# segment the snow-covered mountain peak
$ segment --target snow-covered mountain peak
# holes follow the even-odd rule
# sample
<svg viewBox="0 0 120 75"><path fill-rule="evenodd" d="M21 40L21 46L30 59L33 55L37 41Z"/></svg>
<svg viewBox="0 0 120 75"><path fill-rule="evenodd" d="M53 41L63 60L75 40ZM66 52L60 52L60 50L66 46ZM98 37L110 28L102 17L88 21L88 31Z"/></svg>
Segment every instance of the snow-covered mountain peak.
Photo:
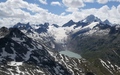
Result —
<svg viewBox="0 0 120 75"><path fill-rule="evenodd" d="M19 23L21 22L18 23L12 27L15 28L19 28L21 30L25 30L23 29L27 30L32 29L31 25L29 23L25 24L26 23Z"/></svg>
<svg viewBox="0 0 120 75"><path fill-rule="evenodd" d="M103 23L104 24L111 25L111 22L110 24L109 20L106 19Z"/></svg>
<svg viewBox="0 0 120 75"><path fill-rule="evenodd" d="M29 25L33 28L27 30L27 28L23 28L25 29L21 31L23 32L28 36L31 38L32 38L39 41L43 40L45 43L48 42L50 42L51 38L53 42L60 43L64 43L64 42L67 38L69 35L76 33L78 34L79 33L85 33L89 31L89 32L93 31L91 32L95 31L99 31L106 28L107 28L111 27L108 25L109 21L107 20L103 22L98 18L93 15L90 15L83 20L76 22L75 22L72 20L71 20L67 22L62 26L60 26L56 24L50 24L46 22L47 23L35 25ZM95 30L96 27L100 28L98 29L100 30ZM19 28L20 30L22 29L18 27L20 26L16 27ZM19 26L21 23L18 23ZM25 25L27 25L26 23Z"/></svg>
<svg viewBox="0 0 120 75"><path fill-rule="evenodd" d="M87 23L97 22L101 22L101 20L97 17L94 16L94 15L90 15L88 16L84 19L81 21Z"/></svg>

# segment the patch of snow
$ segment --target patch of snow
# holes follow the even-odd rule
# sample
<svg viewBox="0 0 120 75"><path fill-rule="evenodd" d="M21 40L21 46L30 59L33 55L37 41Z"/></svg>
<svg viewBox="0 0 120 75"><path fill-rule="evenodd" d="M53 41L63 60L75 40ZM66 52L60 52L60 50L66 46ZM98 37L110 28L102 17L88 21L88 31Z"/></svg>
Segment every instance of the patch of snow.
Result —
<svg viewBox="0 0 120 75"><path fill-rule="evenodd" d="M120 67L117 65L114 66L118 69L116 70L120 72Z"/></svg>
<svg viewBox="0 0 120 75"><path fill-rule="evenodd" d="M119 54L114 50L112 51L120 58Z"/></svg>
<svg viewBox="0 0 120 75"><path fill-rule="evenodd" d="M20 71L20 69L18 65L16 68L16 72L19 73L14 75L21 75L19 74L24 75L25 75L24 72Z"/></svg>
<svg viewBox="0 0 120 75"><path fill-rule="evenodd" d="M9 69L10 75L14 75L13 71L12 73L13 70L9 68L8 71Z"/></svg>
<svg viewBox="0 0 120 75"><path fill-rule="evenodd" d="M35 70L40 73L44 73L44 72L38 69Z"/></svg>
<svg viewBox="0 0 120 75"><path fill-rule="evenodd" d="M3 38L5 36L0 36L0 38Z"/></svg>
<svg viewBox="0 0 120 75"><path fill-rule="evenodd" d="M94 29L92 28L98 24L100 23L98 22L92 22L92 23L82 28L87 28Z"/></svg>
<svg viewBox="0 0 120 75"><path fill-rule="evenodd" d="M96 31L98 31L93 29L85 33L85 35L90 35L96 32Z"/></svg>
<svg viewBox="0 0 120 75"><path fill-rule="evenodd" d="M14 60L15 60L16 54L15 55L15 51L11 46L11 50L12 49L14 53L12 54L6 52L4 47L3 49L2 47L1 59L0 60L2 60L2 58L9 56L9 58L13 59Z"/></svg>
<svg viewBox="0 0 120 75"><path fill-rule="evenodd" d="M42 49L42 46L38 44L37 47L38 49Z"/></svg>
<svg viewBox="0 0 120 75"><path fill-rule="evenodd" d="M57 43L58 42L63 42L63 39L67 37L66 32L65 34L66 30L62 27L57 28L53 26L49 26L49 31L48 29L49 34L53 35Z"/></svg>
<svg viewBox="0 0 120 75"><path fill-rule="evenodd" d="M104 67L112 74L114 73L110 70L110 69L109 65L106 65L108 64L101 59L99 59L103 66Z"/></svg>
<svg viewBox="0 0 120 75"><path fill-rule="evenodd" d="M111 62L109 61L107 61L112 69L115 71L115 69Z"/></svg>
<svg viewBox="0 0 120 75"><path fill-rule="evenodd" d="M26 61L29 60L31 53L32 55L31 51L29 51L23 56L25 56L24 60Z"/></svg>
<svg viewBox="0 0 120 75"><path fill-rule="evenodd" d="M14 43L11 43L12 46L14 46Z"/></svg>
<svg viewBox="0 0 120 75"><path fill-rule="evenodd" d="M95 27L97 28L94 28L84 34L87 35L96 35L100 36L107 35L110 31L110 29L99 30L99 28Z"/></svg>
<svg viewBox="0 0 120 75"><path fill-rule="evenodd" d="M2 51L1 55L2 57L6 57L9 53L6 52L4 47L3 49L2 47Z"/></svg>
<svg viewBox="0 0 120 75"><path fill-rule="evenodd" d="M120 25L117 25L116 28L117 31L120 27Z"/></svg>
<svg viewBox="0 0 120 75"><path fill-rule="evenodd" d="M53 49L54 47L55 49L55 44L52 42L50 42Z"/></svg>
<svg viewBox="0 0 120 75"><path fill-rule="evenodd" d="M10 58L15 60L16 54L15 50L13 50L15 49L11 47L11 48L13 52L13 54L11 54Z"/></svg>
<svg viewBox="0 0 120 75"><path fill-rule="evenodd" d="M12 66L20 66L24 63L22 62L10 61L12 62L8 62L7 65Z"/></svg>
<svg viewBox="0 0 120 75"><path fill-rule="evenodd" d="M24 30L21 30L21 32L26 33L28 31Z"/></svg>
<svg viewBox="0 0 120 75"><path fill-rule="evenodd" d="M21 40L20 38L14 37L13 36L12 40L16 41L20 44L22 43L20 42L25 42L25 39Z"/></svg>

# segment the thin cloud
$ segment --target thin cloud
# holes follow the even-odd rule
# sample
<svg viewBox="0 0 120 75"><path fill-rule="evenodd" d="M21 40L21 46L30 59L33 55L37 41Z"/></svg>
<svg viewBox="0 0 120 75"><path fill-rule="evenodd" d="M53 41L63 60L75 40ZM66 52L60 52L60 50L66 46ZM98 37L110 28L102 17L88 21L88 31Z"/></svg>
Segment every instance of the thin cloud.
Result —
<svg viewBox="0 0 120 75"><path fill-rule="evenodd" d="M47 0L39 0L40 3L47 5Z"/></svg>
<svg viewBox="0 0 120 75"><path fill-rule="evenodd" d="M73 8L77 8L84 7L85 6L82 0L62 0L63 4L67 7Z"/></svg>
<svg viewBox="0 0 120 75"><path fill-rule="evenodd" d="M120 2L120 0L110 0L108 1Z"/></svg>
<svg viewBox="0 0 120 75"><path fill-rule="evenodd" d="M117 10L119 13L120 15L120 5L118 5Z"/></svg>
<svg viewBox="0 0 120 75"><path fill-rule="evenodd" d="M59 15L63 16L67 13L64 12Z"/></svg>
<svg viewBox="0 0 120 75"><path fill-rule="evenodd" d="M98 3L102 4L106 4L109 0L97 0Z"/></svg>
<svg viewBox="0 0 120 75"><path fill-rule="evenodd" d="M83 2L93 3L95 1L93 0L83 0Z"/></svg>
<svg viewBox="0 0 120 75"><path fill-rule="evenodd" d="M61 6L61 3L57 1L55 2L51 2L51 5L56 6L56 5Z"/></svg>

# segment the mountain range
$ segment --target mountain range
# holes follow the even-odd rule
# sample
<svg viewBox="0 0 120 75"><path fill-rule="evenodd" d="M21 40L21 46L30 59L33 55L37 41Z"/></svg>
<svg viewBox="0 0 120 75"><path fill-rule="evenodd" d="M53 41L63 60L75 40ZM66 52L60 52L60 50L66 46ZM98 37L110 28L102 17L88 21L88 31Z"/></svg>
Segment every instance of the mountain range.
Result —
<svg viewBox="0 0 120 75"><path fill-rule="evenodd" d="M1 66L0 70L0 74L3 75L119 75L120 73L120 49L119 51L120 43L120 25L118 24L113 24L108 21L109 20L102 21L98 18L93 15L89 15L84 19L75 23L72 19L68 22L61 26L60 26L56 24L49 25L51 24L47 23L36 25L31 25L30 23L24 24L26 23L18 23L12 27L8 28L4 27L0 28L0 66ZM63 50L67 50L72 51L81 55L83 57L79 59L77 58L72 58L65 55L58 53Z"/></svg>

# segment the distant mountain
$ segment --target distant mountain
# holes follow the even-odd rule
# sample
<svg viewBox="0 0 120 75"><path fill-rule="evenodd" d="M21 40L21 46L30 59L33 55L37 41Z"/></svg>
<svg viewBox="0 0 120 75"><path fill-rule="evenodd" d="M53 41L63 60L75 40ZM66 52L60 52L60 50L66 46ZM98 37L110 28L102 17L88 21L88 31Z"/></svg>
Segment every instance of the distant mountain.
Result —
<svg viewBox="0 0 120 75"><path fill-rule="evenodd" d="M97 17L93 15L90 15L88 16L84 19L80 21L76 22L75 22L72 20L71 20L63 25L62 27L70 27L74 25L74 29L79 27L83 27L95 22L97 22L101 24L113 25L107 20L103 21L103 22Z"/></svg>
<svg viewBox="0 0 120 75"><path fill-rule="evenodd" d="M82 20L82 22L89 23L89 24L93 22L101 22L101 20L93 15L90 15L86 17L86 18Z"/></svg>
<svg viewBox="0 0 120 75"><path fill-rule="evenodd" d="M68 35L74 34L75 35L71 35L74 37L80 34L81 33L94 31L93 30L97 31L93 28L99 27L98 28L102 29L100 28L106 28L110 26L111 25L113 25L107 20L103 21L103 22L98 18L93 15L90 15L88 16L84 19L80 21L76 22L75 22L72 20L71 20L67 22L62 26L60 26L56 24L51 24L51 25L48 23L41 24L35 25L30 25L29 23L25 24L19 23L12 27L14 28L18 28L28 36L31 38L32 38L38 41L41 41L48 44L49 41L49 45L53 48L57 50L63 50L63 47Z"/></svg>
<svg viewBox="0 0 120 75"><path fill-rule="evenodd" d="M56 24L52 24L54 27L59 28L60 26Z"/></svg>
<svg viewBox="0 0 120 75"><path fill-rule="evenodd" d="M35 26L39 28L35 28L35 29L31 27L31 26L28 22L27 24L21 23L17 23L17 24L13 26L13 28L17 28L21 30L28 30L26 31L30 30L34 30L38 33L42 33L47 32L47 31L49 24L49 23L42 24L38 25Z"/></svg>
<svg viewBox="0 0 120 75"><path fill-rule="evenodd" d="M36 32L41 33L46 33L48 28L49 28L48 25L49 27L49 23L45 23L45 24L42 25L42 23L39 28L35 30Z"/></svg>
<svg viewBox="0 0 120 75"><path fill-rule="evenodd" d="M111 24L107 19L102 23L104 24L111 25Z"/></svg>
<svg viewBox="0 0 120 75"><path fill-rule="evenodd" d="M55 24L51 25L49 25L49 23L40 24L36 25L30 25L31 28L29 29L25 28L27 27L29 25L20 23L19 25L19 23L15 25L14 24L13 28L18 28L20 30L26 35L31 38L35 41L40 42L45 44L51 48L53 48L55 50L62 50L62 46L58 43L55 42L55 39L53 35L51 35L55 33L51 33L50 35L50 32L48 32L50 26L57 28L59 26ZM23 27L24 27L24 28L20 28Z"/></svg>
<svg viewBox="0 0 120 75"><path fill-rule="evenodd" d="M62 27L67 27L68 26L69 27L75 24L77 24L72 20L68 21L70 22L65 23Z"/></svg>
<svg viewBox="0 0 120 75"><path fill-rule="evenodd" d="M19 28L21 30L25 30L23 29L28 30L32 29L32 28L29 23L25 24L26 23L19 23L21 22L18 23L12 27L15 28Z"/></svg>

